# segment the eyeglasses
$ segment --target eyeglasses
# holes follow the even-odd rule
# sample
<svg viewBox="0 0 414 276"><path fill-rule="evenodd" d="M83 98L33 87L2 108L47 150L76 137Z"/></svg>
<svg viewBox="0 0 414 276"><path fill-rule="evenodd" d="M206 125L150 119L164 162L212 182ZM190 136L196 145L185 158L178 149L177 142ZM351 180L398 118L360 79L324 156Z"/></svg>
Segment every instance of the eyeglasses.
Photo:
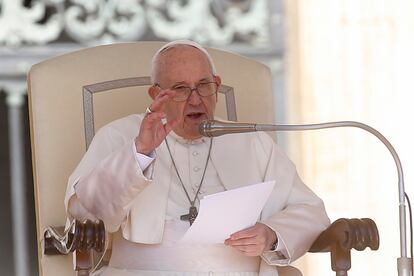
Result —
<svg viewBox="0 0 414 276"><path fill-rule="evenodd" d="M177 85L171 88L171 90L175 90L176 94L172 99L174 101L180 102L181 101L186 101L191 95L193 91L196 91L199 96L202 97L207 97L212 95L216 93L217 91L218 86L216 82L212 81L208 82L201 82L199 83L193 88L187 86L181 85ZM161 88L159 84L158 85L157 83L153 85Z"/></svg>

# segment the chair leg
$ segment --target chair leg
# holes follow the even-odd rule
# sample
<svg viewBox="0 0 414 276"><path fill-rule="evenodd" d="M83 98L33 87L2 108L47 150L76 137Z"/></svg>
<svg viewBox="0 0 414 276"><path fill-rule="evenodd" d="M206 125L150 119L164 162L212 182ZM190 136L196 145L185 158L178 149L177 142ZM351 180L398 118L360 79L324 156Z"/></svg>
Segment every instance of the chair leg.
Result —
<svg viewBox="0 0 414 276"><path fill-rule="evenodd" d="M92 267L91 252L89 251L83 251L77 250L74 252L75 264L75 271L77 272L77 276L89 276L89 271L90 271Z"/></svg>
<svg viewBox="0 0 414 276"><path fill-rule="evenodd" d="M351 267L351 259L350 250L344 250L338 245L336 245L333 249L332 247L331 256L331 266L332 270L336 272L336 276L347 276L347 272Z"/></svg>

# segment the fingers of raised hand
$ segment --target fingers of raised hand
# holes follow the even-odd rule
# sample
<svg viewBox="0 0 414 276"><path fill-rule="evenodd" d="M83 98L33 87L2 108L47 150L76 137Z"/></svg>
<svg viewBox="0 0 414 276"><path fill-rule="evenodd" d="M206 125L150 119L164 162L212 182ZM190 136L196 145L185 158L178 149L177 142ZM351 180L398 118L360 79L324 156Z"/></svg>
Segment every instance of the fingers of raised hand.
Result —
<svg viewBox="0 0 414 276"><path fill-rule="evenodd" d="M156 95L155 99L166 97L173 97L176 93L176 91L169 89L163 89L165 90L162 90Z"/></svg>
<svg viewBox="0 0 414 276"><path fill-rule="evenodd" d="M161 123L161 119L165 118L166 116L164 112L150 112L152 113L148 113L145 117L145 124L143 121L143 126L144 128L148 127L152 128L154 123Z"/></svg>
<svg viewBox="0 0 414 276"><path fill-rule="evenodd" d="M165 105L165 103L175 95L175 91L171 90L162 90L155 98L150 108L151 108L152 112L155 112L162 111Z"/></svg>
<svg viewBox="0 0 414 276"><path fill-rule="evenodd" d="M176 119L174 120L168 121L165 125L164 127L165 131L167 134L179 124L180 120Z"/></svg>

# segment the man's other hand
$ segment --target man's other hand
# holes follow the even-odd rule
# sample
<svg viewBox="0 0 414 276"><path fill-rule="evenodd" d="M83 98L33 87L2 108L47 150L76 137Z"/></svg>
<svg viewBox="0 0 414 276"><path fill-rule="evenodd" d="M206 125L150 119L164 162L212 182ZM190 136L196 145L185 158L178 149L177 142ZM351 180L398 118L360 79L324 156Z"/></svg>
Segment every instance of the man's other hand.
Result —
<svg viewBox="0 0 414 276"><path fill-rule="evenodd" d="M277 238L276 233L272 229L265 225L261 223L256 223L256 225L237 232L232 234L229 238L225 240L225 244L233 247L238 250L243 254L247 256L260 256L263 252L271 249L272 245L276 242Z"/></svg>

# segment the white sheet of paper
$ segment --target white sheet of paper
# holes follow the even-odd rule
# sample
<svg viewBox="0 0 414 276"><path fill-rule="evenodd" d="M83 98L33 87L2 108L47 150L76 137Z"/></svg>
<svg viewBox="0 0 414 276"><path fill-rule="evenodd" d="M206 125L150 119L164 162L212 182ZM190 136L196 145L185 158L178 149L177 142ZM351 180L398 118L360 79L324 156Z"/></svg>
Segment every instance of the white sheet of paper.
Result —
<svg viewBox="0 0 414 276"><path fill-rule="evenodd" d="M200 202L199 214L192 225L184 235L180 242L206 244L223 243L231 234L254 225L257 221L261 212L275 185L275 181L268 181L231 190L210 195L204 197Z"/></svg>

